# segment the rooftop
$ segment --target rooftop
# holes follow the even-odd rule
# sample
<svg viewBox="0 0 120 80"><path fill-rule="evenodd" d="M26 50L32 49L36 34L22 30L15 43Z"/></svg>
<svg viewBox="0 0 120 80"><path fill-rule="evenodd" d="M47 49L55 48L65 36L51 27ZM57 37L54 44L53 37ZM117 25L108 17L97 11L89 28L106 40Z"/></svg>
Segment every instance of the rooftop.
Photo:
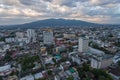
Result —
<svg viewBox="0 0 120 80"><path fill-rule="evenodd" d="M103 51L96 49L89 47L89 51L87 52L89 52L96 55L104 55L105 53Z"/></svg>
<svg viewBox="0 0 120 80"><path fill-rule="evenodd" d="M11 65L4 65L6 66L1 66L0 68L0 72L1 72L11 69Z"/></svg>
<svg viewBox="0 0 120 80"><path fill-rule="evenodd" d="M116 67L114 68L109 68L109 73L111 73L117 76L120 76L120 67Z"/></svg>

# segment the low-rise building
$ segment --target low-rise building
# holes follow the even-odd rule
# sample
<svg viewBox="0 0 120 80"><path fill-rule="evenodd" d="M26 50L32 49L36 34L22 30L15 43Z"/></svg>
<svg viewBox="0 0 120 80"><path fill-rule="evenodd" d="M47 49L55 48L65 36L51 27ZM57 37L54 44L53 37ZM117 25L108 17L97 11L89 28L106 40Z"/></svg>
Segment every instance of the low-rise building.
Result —
<svg viewBox="0 0 120 80"><path fill-rule="evenodd" d="M109 67L108 69L109 73L113 78L115 80L120 80L120 67Z"/></svg>
<svg viewBox="0 0 120 80"><path fill-rule="evenodd" d="M9 76L7 80L18 80L18 78L15 74L14 76Z"/></svg>
<svg viewBox="0 0 120 80"><path fill-rule="evenodd" d="M34 80L34 76L32 75L28 75L24 77L19 80Z"/></svg>
<svg viewBox="0 0 120 80"><path fill-rule="evenodd" d="M67 62L63 62L60 64L60 68L63 70L65 70L69 68L71 64L70 61L65 61Z"/></svg>
<svg viewBox="0 0 120 80"><path fill-rule="evenodd" d="M0 69L0 76L6 76L10 74L11 72L12 74L12 70L11 65L4 65L6 66L1 66Z"/></svg>
<svg viewBox="0 0 120 80"><path fill-rule="evenodd" d="M9 38L5 38L5 42L8 43L15 42L16 40L16 39L11 37Z"/></svg>
<svg viewBox="0 0 120 80"><path fill-rule="evenodd" d="M37 73L34 75L35 80L36 79L44 78L43 77L43 76L41 72Z"/></svg>

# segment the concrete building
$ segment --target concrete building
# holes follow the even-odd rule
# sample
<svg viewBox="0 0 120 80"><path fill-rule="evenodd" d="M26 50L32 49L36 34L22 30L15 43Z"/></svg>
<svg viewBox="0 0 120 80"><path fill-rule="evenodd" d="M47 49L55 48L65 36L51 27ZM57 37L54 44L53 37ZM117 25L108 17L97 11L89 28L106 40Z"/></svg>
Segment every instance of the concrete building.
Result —
<svg viewBox="0 0 120 80"><path fill-rule="evenodd" d="M120 61L120 55L115 55L113 61L114 63L118 63L116 62Z"/></svg>
<svg viewBox="0 0 120 80"><path fill-rule="evenodd" d="M6 65L4 66L0 66L0 76L6 76L12 73L12 70L11 65Z"/></svg>
<svg viewBox="0 0 120 80"><path fill-rule="evenodd" d="M9 37L11 38L5 38L5 42L8 43L15 42L16 41L15 38Z"/></svg>
<svg viewBox="0 0 120 80"><path fill-rule="evenodd" d="M68 38L66 39L71 38L75 38L77 36L75 34L69 33L65 33L63 34L64 38Z"/></svg>
<svg viewBox="0 0 120 80"><path fill-rule="evenodd" d="M35 80L42 78L43 78L43 76L41 72L37 73L34 75Z"/></svg>
<svg viewBox="0 0 120 80"><path fill-rule="evenodd" d="M35 30L31 29L27 29L27 38L28 38L30 42L36 42L36 35Z"/></svg>
<svg viewBox="0 0 120 80"><path fill-rule="evenodd" d="M79 65L82 63L81 58L79 56L77 51L75 51L68 54L69 59L73 60L71 61L77 63Z"/></svg>
<svg viewBox="0 0 120 80"><path fill-rule="evenodd" d="M82 64L81 59L78 55L72 55L72 61L77 63L78 65Z"/></svg>
<svg viewBox="0 0 120 80"><path fill-rule="evenodd" d="M29 74L31 75L28 75L20 79L21 80L35 80L33 75Z"/></svg>
<svg viewBox="0 0 120 80"><path fill-rule="evenodd" d="M91 67L98 69L103 68L105 68L109 66L113 63L113 56L109 55L105 54L107 55L100 56L96 56L92 57L91 62Z"/></svg>
<svg viewBox="0 0 120 80"><path fill-rule="evenodd" d="M120 80L120 67L116 66L112 66L108 68L109 72L108 72L111 76L111 78L112 76L114 80Z"/></svg>
<svg viewBox="0 0 120 80"><path fill-rule="evenodd" d="M84 52L88 51L89 48L88 45L89 40L86 38L80 37L78 43L78 51L80 52Z"/></svg>
<svg viewBox="0 0 120 80"><path fill-rule="evenodd" d="M63 45L56 47L55 50L56 53L59 53L66 50L66 47Z"/></svg>
<svg viewBox="0 0 120 80"><path fill-rule="evenodd" d="M16 32L16 36L17 40L19 38L24 38L24 33L22 32Z"/></svg>
<svg viewBox="0 0 120 80"><path fill-rule="evenodd" d="M89 50L84 54L86 54L90 56L102 56L106 54L102 51L91 47L89 47Z"/></svg>
<svg viewBox="0 0 120 80"><path fill-rule="evenodd" d="M44 44L48 45L53 44L54 44L54 39L53 32L51 31L44 31L43 34L43 40Z"/></svg>

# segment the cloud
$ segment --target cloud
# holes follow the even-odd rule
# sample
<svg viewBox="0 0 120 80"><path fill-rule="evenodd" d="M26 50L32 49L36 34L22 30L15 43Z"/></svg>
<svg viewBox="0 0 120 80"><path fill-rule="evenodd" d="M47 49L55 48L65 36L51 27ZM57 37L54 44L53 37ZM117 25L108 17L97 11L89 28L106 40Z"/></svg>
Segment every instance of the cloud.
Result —
<svg viewBox="0 0 120 80"><path fill-rule="evenodd" d="M119 23L120 17L120 0L0 0L0 24L8 24L20 23L33 21L41 19L52 18L59 18L76 19L83 20L92 22L103 23ZM16 20L19 20L19 22L16 22Z"/></svg>
<svg viewBox="0 0 120 80"><path fill-rule="evenodd" d="M104 5L114 3L119 3L120 1L120 0L90 0L90 2L94 5Z"/></svg>

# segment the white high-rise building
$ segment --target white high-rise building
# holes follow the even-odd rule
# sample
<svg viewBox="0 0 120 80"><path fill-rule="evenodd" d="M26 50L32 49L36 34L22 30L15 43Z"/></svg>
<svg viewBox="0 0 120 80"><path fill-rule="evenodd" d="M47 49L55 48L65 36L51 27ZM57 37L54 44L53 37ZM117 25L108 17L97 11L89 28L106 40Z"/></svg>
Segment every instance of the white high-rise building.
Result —
<svg viewBox="0 0 120 80"><path fill-rule="evenodd" d="M36 42L36 34L34 29L27 29L27 36L29 41L32 42L30 41L35 42Z"/></svg>
<svg viewBox="0 0 120 80"><path fill-rule="evenodd" d="M54 44L54 39L53 32L51 31L44 31L43 34L43 40L44 44L50 45L48 44Z"/></svg>
<svg viewBox="0 0 120 80"><path fill-rule="evenodd" d="M78 51L80 52L84 52L88 51L89 48L88 45L89 40L87 38L81 37L80 36L78 43Z"/></svg>

